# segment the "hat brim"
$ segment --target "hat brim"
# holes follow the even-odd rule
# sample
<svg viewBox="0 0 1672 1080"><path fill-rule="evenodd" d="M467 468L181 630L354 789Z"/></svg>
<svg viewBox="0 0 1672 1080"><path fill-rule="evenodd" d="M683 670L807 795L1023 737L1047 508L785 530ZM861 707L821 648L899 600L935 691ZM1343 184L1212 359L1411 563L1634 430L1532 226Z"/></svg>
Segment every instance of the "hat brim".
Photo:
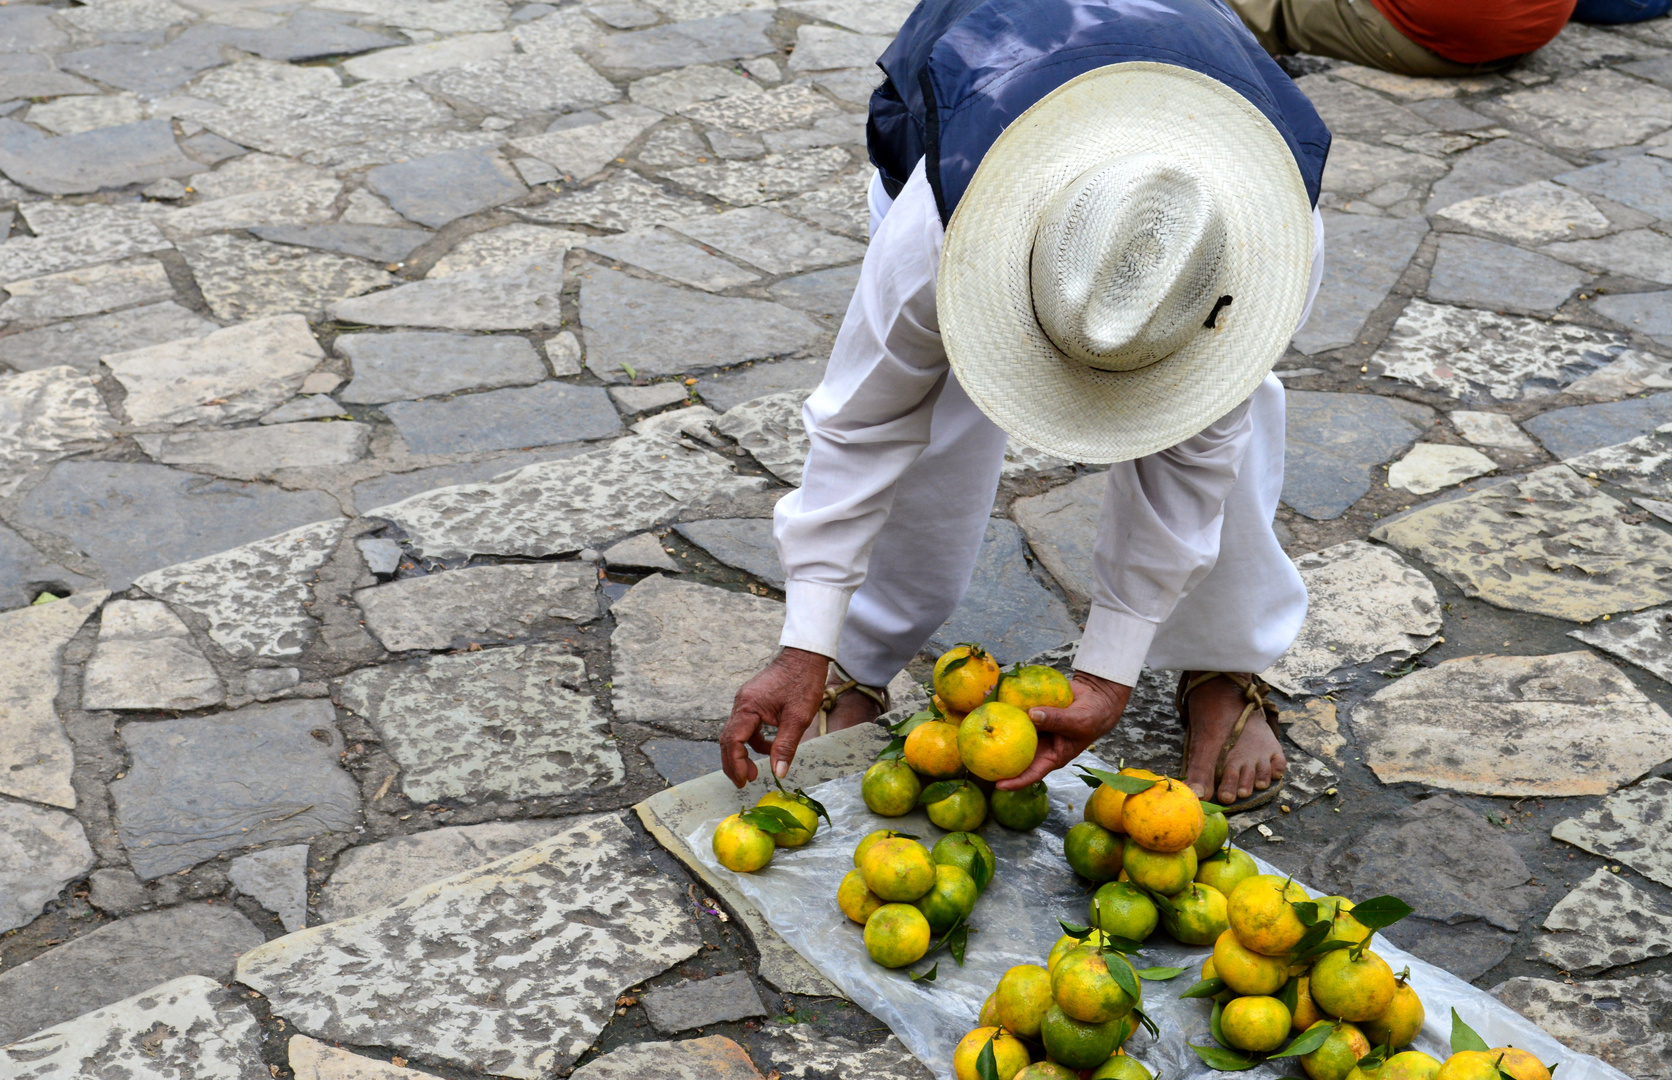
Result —
<svg viewBox="0 0 1672 1080"><path fill-rule="evenodd" d="M989 148L957 207L946 232L937 285L938 322L952 370L974 403L1007 433L1047 454L1084 463L1115 463L1158 452L1198 433L1248 397L1283 354L1305 304L1314 245L1310 200L1292 153L1271 122L1240 94L1204 75L1175 65L1131 61L1090 71L1056 89L1011 124ZM1156 153L1192 165L1210 186L1223 215L1227 235L1221 292L1234 298L1203 331L1165 359L1127 373L1096 370L1062 354L1040 328L1034 312L1029 274L1034 236L1043 212L1060 190L1086 170L1111 156Z"/></svg>

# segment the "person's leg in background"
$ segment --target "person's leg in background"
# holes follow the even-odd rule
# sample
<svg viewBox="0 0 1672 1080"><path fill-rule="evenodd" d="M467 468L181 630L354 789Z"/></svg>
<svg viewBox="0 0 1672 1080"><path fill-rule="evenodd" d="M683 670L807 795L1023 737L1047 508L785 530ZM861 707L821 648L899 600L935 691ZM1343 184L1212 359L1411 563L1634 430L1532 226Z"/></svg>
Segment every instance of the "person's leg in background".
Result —
<svg viewBox="0 0 1672 1080"><path fill-rule="evenodd" d="M1304 53L1334 58L1399 74L1421 77L1462 77L1503 69L1519 58L1512 57L1486 64L1465 64L1454 62L1404 36L1369 0L1226 0L1227 6L1236 13L1270 54Z"/></svg>
<svg viewBox="0 0 1672 1080"><path fill-rule="evenodd" d="M1672 11L1672 0L1579 0L1571 20L1583 23L1608 25L1637 22L1666 15Z"/></svg>

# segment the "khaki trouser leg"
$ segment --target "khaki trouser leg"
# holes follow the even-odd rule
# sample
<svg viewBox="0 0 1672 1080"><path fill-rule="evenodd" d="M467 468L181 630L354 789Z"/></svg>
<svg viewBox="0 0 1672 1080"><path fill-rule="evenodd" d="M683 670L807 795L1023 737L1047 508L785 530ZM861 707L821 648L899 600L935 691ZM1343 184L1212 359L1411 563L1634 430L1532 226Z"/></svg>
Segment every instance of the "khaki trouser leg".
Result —
<svg viewBox="0 0 1672 1080"><path fill-rule="evenodd" d="M1410 76L1460 77L1498 70L1513 64L1515 57L1483 64L1463 64L1452 61L1407 38L1394 27L1369 0L1225 0L1271 55L1300 52L1346 60L1364 66Z"/></svg>

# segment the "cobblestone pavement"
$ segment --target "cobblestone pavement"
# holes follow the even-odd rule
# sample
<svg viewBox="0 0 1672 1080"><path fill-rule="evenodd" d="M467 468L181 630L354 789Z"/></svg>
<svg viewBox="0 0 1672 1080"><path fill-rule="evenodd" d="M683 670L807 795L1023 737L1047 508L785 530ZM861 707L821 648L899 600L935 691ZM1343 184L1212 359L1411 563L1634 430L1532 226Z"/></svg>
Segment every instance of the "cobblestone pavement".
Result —
<svg viewBox="0 0 1672 1080"><path fill-rule="evenodd" d="M603 0L590 6L463 0L99 0L0 6L0 829L0 1047L0 1074L216 1077L628 1076L922 1077L901 1046L671 856L627 808L716 766L714 740L736 684L774 650L782 592L767 519L801 472L798 404L817 380L865 250L864 110L878 55L911 0ZM1282 536L1312 588L1302 640L1268 675L1284 692L1292 780L1283 806L1243 818L1242 843L1319 887L1405 895L1418 914L1390 934L1637 1077L1672 1077L1672 842L1668 842L1672 609L1672 20L1606 30L1576 26L1503 77L1418 81L1303 57L1288 66L1337 135L1323 187L1330 253L1317 310L1278 370L1292 392ZM1100 477L1018 448L1010 457L974 586L935 644L981 638L1009 662L1077 637ZM1166 766L1180 743L1156 674L1102 752Z"/></svg>

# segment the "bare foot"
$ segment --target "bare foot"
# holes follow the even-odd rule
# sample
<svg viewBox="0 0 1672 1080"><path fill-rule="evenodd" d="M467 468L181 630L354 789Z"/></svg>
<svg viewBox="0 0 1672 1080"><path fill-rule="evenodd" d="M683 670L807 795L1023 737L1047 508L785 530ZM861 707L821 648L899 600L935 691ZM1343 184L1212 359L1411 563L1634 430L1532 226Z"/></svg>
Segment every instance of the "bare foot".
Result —
<svg viewBox="0 0 1672 1080"><path fill-rule="evenodd" d="M1210 793L1220 751L1247 702L1242 689L1223 675L1193 690L1187 701L1191 730L1191 756L1186 765L1187 783L1199 797L1227 805L1250 797L1257 790L1266 790L1286 771L1286 759L1276 738L1262 715L1251 715L1228 758L1218 791Z"/></svg>
<svg viewBox="0 0 1672 1080"><path fill-rule="evenodd" d="M880 715L881 710L877 703L865 694L854 690L840 696L827 719L827 731L841 730L872 722Z"/></svg>

